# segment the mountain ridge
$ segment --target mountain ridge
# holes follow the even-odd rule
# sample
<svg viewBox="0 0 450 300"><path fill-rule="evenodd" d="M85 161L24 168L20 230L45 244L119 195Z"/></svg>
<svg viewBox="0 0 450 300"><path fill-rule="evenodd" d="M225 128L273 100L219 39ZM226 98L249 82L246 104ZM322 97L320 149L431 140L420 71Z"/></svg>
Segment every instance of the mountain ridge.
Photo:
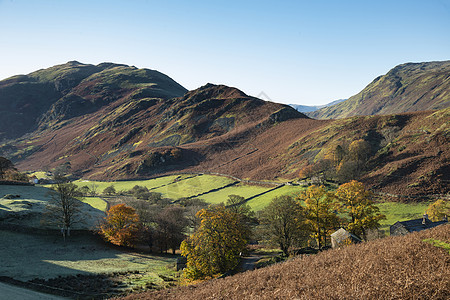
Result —
<svg viewBox="0 0 450 300"><path fill-rule="evenodd" d="M417 196L433 194L444 194L448 192L450 150L448 121L450 117L450 108L432 111L348 118L336 120L317 120L309 118L288 105L279 104L249 96L236 88L209 83L195 90L187 91L167 76L155 71L111 64L89 65L85 71L82 63L72 62L56 68L57 74L46 69L38 71L39 78L45 78L47 90L60 94L55 86L66 92L60 97L39 99L48 106L39 110L41 118L27 116L35 123L25 133L13 132L18 138L0 141L0 155L10 158L20 170L39 170L65 166L74 176L89 179L110 180L144 178L179 172L220 173L246 179L288 181L298 179L300 170L324 160L332 148L340 145L345 148L355 141L365 141L370 147L370 158L360 180L370 187L385 193ZM0 99L9 93L1 93L4 86L20 89L20 82L30 80L19 76L0 83ZM88 76L80 75L71 81L65 78L67 72L93 73ZM32 105L36 95L27 98L27 92L17 102ZM11 129L10 124L0 123L0 132ZM26 110L18 111L25 116Z"/></svg>
<svg viewBox="0 0 450 300"><path fill-rule="evenodd" d="M450 61L434 62L412 63L407 63L396 66L386 74L376 78L360 92L347 100L332 106L320 109L314 112L309 113L309 116L320 119L332 119L348 117L359 115L391 114L409 112L429 110L446 108L450 106Z"/></svg>

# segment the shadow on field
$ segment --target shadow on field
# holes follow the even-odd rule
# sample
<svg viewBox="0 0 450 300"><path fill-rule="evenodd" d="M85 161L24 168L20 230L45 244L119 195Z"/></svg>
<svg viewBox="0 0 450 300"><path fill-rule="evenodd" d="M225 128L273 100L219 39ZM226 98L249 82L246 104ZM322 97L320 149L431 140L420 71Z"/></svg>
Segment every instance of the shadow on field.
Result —
<svg viewBox="0 0 450 300"><path fill-rule="evenodd" d="M126 287L123 283L124 276L131 274L138 274L142 271L147 270L149 266L162 267L175 261L174 257L158 256L152 256L124 251L123 249L104 243L99 237L83 233L75 234L64 241L60 235L40 235L0 230L0 239L4 243L0 249L0 267L1 281L44 292L79 299L100 299L110 296L120 294ZM152 287L150 282L148 288Z"/></svg>

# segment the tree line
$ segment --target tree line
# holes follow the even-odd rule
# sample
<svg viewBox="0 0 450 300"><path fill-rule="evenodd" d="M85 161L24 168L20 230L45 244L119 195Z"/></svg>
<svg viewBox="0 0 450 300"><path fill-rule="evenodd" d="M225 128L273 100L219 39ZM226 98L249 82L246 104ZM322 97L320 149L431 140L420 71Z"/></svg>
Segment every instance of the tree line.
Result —
<svg viewBox="0 0 450 300"><path fill-rule="evenodd" d="M277 246L287 257L292 249L308 246L322 249L330 244L330 234L342 227L366 241L369 230L378 228L385 216L380 213L373 194L364 188L363 184L354 180L339 186L335 191L328 190L323 186L313 185L293 196L287 195L276 197L261 211L254 213L242 197L237 195L229 195L226 202L218 205L209 205L201 199L180 199L176 201L163 198L161 194L150 192L146 187L136 186L128 191L117 192L113 186L108 187L103 191L111 205L104 220L98 226L97 231L106 241L120 246L133 247L146 244L151 251L167 252L171 249L173 254L179 249L182 255L188 259L184 275L190 279L210 278L236 268L249 242ZM63 205L63 199L77 200L82 194L83 187L78 188L72 183L65 182L54 185L53 201L48 205L60 208L46 211L61 217L52 219L58 221L67 233L70 233L71 222L76 220L76 213L63 213L65 208L78 209L77 205ZM448 203L441 200L429 206L430 217L441 217L440 212L448 213Z"/></svg>

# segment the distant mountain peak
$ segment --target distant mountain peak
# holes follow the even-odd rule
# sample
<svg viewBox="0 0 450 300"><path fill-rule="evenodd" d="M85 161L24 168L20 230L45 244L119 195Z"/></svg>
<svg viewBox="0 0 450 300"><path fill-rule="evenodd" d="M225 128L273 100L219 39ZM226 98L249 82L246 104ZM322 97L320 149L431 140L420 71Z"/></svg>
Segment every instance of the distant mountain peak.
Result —
<svg viewBox="0 0 450 300"><path fill-rule="evenodd" d="M188 92L184 97L185 99L194 97L203 98L225 99L234 98L244 98L249 96L240 90L236 88L223 85L219 85L208 83L207 84L197 89Z"/></svg>
<svg viewBox="0 0 450 300"><path fill-rule="evenodd" d="M359 115L378 115L411 112L438 109L442 109L450 106L450 61L435 62L409 63L402 64L395 67L386 74L376 78L360 92L343 102L316 111L309 114L313 118L325 119L332 118L342 118Z"/></svg>

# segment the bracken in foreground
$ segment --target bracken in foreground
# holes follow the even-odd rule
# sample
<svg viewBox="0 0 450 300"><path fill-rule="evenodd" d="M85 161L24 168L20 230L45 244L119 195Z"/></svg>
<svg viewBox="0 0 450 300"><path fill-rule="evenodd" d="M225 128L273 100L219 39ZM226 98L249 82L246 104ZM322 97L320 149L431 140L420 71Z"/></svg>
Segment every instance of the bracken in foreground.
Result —
<svg viewBox="0 0 450 300"><path fill-rule="evenodd" d="M314 256L303 256L286 262L262 269L239 274L231 277L209 281L201 284L178 288L126 296L125 299L289 299L450 299L450 255L449 250L423 240L429 239L438 240L448 244L450 240L450 225L443 225L432 229L414 233L400 237L391 237L334 250L326 251Z"/></svg>

